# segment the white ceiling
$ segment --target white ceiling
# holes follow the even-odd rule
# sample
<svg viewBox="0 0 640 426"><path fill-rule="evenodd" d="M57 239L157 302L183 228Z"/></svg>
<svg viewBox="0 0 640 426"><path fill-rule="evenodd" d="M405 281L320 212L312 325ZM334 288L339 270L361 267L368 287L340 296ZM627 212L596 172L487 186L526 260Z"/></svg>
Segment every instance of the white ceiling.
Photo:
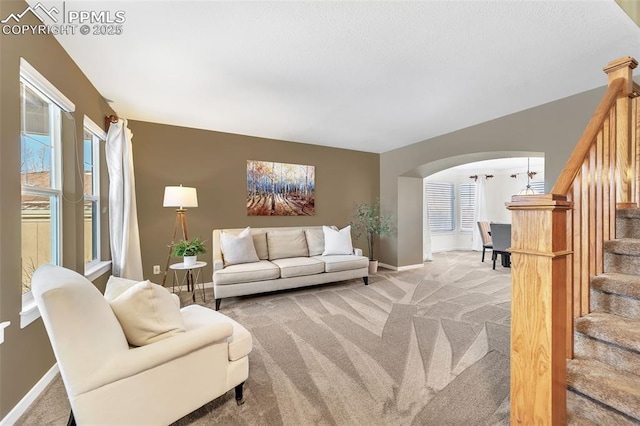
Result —
<svg viewBox="0 0 640 426"><path fill-rule="evenodd" d="M57 36L60 42L104 97L113 100L112 106L122 117L133 119L380 153L607 84L601 68L609 61L629 54L640 59L640 30L613 0L553 1L312 1L296 2L192 1L66 2L66 9L126 11L122 36L90 35Z"/></svg>

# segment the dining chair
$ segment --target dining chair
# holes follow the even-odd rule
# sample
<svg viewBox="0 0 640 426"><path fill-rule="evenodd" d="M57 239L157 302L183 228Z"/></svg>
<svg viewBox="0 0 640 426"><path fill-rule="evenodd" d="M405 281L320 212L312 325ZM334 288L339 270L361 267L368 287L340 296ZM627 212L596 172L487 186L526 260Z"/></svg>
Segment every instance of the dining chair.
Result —
<svg viewBox="0 0 640 426"><path fill-rule="evenodd" d="M502 262L503 266L510 266L510 254L507 250L511 245L511 224L505 224L491 223L490 225L492 242L493 244L492 253L493 269L495 270L496 259L499 253L502 257Z"/></svg>
<svg viewBox="0 0 640 426"><path fill-rule="evenodd" d="M482 240L483 247L482 254L482 263L485 259L485 253L487 249L493 250L491 233L490 232L490 226L489 222L485 221L479 221L477 222Z"/></svg>

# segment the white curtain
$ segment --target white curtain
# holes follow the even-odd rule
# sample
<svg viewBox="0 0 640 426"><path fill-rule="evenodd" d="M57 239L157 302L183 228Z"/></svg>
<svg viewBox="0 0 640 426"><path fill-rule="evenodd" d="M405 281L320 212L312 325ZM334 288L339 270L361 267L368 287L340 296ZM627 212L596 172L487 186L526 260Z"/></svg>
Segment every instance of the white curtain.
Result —
<svg viewBox="0 0 640 426"><path fill-rule="evenodd" d="M141 281L143 277L136 200L131 138L132 134L127 125L127 120L119 119L117 123L111 124L108 131L106 145L106 155L109 177L109 225L112 261L112 274L117 277L122 277Z"/></svg>
<svg viewBox="0 0 640 426"><path fill-rule="evenodd" d="M478 227L477 222L487 220L486 207L486 199L485 195L486 179L485 175L479 175L475 185L475 209L474 224L472 238L472 249L475 251L482 251L483 247L482 238Z"/></svg>
<svg viewBox="0 0 640 426"><path fill-rule="evenodd" d="M429 225L429 215L427 199L426 192L426 179L423 179L423 210L424 214L423 225L423 257L424 261L432 261L433 259L431 236L431 233Z"/></svg>

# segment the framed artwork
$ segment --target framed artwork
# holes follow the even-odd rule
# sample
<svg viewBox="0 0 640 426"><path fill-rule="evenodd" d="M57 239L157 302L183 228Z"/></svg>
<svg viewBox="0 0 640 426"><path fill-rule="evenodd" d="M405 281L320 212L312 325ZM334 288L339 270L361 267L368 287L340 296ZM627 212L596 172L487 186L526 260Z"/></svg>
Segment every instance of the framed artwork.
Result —
<svg viewBox="0 0 640 426"><path fill-rule="evenodd" d="M308 216L315 215L315 166L263 161L247 160L247 215L252 216Z"/></svg>

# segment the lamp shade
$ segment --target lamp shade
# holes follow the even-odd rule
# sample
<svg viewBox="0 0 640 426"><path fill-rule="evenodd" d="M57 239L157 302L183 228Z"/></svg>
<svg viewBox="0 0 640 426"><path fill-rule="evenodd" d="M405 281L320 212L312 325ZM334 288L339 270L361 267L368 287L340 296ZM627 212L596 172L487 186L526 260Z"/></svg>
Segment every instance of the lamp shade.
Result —
<svg viewBox="0 0 640 426"><path fill-rule="evenodd" d="M198 207L197 195L196 188L179 186L168 186L165 187L163 207L176 207L180 208L193 207Z"/></svg>

